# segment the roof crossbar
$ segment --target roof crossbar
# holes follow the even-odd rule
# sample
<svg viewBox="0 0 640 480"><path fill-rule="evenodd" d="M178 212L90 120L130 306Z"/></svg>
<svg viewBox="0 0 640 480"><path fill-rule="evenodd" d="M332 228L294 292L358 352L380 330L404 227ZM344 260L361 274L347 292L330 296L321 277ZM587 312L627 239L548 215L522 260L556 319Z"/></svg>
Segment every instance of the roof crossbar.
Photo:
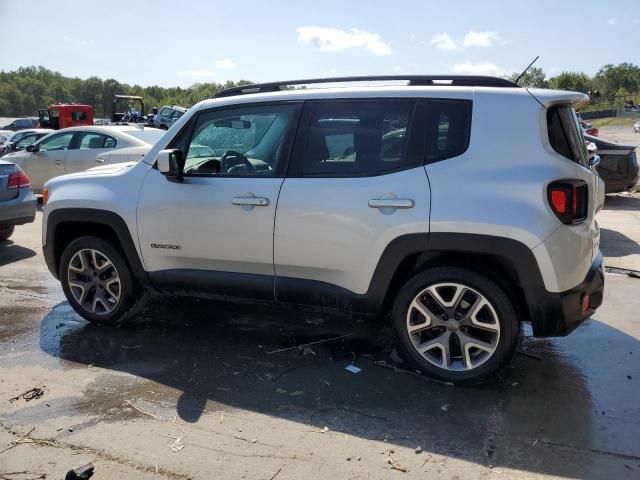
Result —
<svg viewBox="0 0 640 480"><path fill-rule="evenodd" d="M407 81L409 86L456 86L521 88L511 80L490 76L450 75L383 75L381 76L350 76L284 81L239 86L221 90L212 97L217 98L247 94L256 93L275 92L283 90L290 86L333 83L370 82Z"/></svg>

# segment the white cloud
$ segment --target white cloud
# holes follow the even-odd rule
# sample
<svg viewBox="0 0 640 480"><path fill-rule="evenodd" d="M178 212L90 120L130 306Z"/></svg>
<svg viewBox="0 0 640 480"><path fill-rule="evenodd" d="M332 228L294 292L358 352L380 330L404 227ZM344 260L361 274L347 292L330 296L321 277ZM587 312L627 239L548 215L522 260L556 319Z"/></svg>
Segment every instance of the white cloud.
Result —
<svg viewBox="0 0 640 480"><path fill-rule="evenodd" d="M607 21L607 25L611 26L615 26L619 23L618 22L617 18L609 18Z"/></svg>
<svg viewBox="0 0 640 480"><path fill-rule="evenodd" d="M481 32L469 31L465 36L462 45L464 47L490 47L494 41L498 41L500 38L495 32L489 31L485 32Z"/></svg>
<svg viewBox="0 0 640 480"><path fill-rule="evenodd" d="M447 32L436 33L431 40L431 44L440 49L450 51L455 50L459 50L470 47L490 47L495 42L501 39L496 32L488 31L484 32L468 31L461 42L455 41Z"/></svg>
<svg viewBox="0 0 640 480"><path fill-rule="evenodd" d="M459 48L459 47L454 41L448 33L437 33L432 36L431 44L437 46L435 47L444 50L455 50Z"/></svg>
<svg viewBox="0 0 640 480"><path fill-rule="evenodd" d="M356 29L351 29L348 31L332 28L313 26L297 27L298 39L304 44L309 44L321 51L328 52L336 52L351 48L363 48L373 55L390 55L392 51L390 47L382 41L380 35Z"/></svg>
<svg viewBox="0 0 640 480"><path fill-rule="evenodd" d="M230 59L226 58L225 59L217 60L215 63L215 67L221 69L233 69L238 67L238 65Z"/></svg>
<svg viewBox="0 0 640 480"><path fill-rule="evenodd" d="M464 63L460 63L453 65L451 69L452 73L459 74L484 75L499 75L503 72L497 65L490 63L473 63L468 62Z"/></svg>
<svg viewBox="0 0 640 480"><path fill-rule="evenodd" d="M180 75L196 77L213 77L218 75L217 72L208 70L191 70L189 71L184 71L180 72Z"/></svg>

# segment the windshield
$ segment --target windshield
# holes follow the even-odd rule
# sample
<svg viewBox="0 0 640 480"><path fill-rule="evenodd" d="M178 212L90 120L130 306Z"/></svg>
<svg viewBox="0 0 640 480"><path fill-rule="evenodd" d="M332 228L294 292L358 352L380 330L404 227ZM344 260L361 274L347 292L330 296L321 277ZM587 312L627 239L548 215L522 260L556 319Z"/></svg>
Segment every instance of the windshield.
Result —
<svg viewBox="0 0 640 480"><path fill-rule="evenodd" d="M136 138L152 145L156 143L165 133L163 130L155 129L149 129L139 130L134 130L125 131L126 133Z"/></svg>

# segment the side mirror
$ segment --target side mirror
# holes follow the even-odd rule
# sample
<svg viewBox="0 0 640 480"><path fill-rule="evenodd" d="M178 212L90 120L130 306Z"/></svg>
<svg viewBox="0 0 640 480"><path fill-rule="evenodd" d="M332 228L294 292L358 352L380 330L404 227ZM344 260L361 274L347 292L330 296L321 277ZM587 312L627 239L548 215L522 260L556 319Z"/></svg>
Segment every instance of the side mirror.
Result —
<svg viewBox="0 0 640 480"><path fill-rule="evenodd" d="M168 180L178 182L182 182L183 178L184 156L181 150L173 149L171 150L163 150L159 152L156 160L158 169L160 173L167 177Z"/></svg>
<svg viewBox="0 0 640 480"><path fill-rule="evenodd" d="M595 154L589 158L589 166L590 168L594 168L598 166L600 164L601 160L600 156L596 154Z"/></svg>
<svg viewBox="0 0 640 480"><path fill-rule="evenodd" d="M7 142L6 146L6 150L9 152L11 152L15 150L15 142Z"/></svg>
<svg viewBox="0 0 640 480"><path fill-rule="evenodd" d="M38 145L30 144L31 145L27 145L25 150L28 152L34 153L39 151L39 147Z"/></svg>

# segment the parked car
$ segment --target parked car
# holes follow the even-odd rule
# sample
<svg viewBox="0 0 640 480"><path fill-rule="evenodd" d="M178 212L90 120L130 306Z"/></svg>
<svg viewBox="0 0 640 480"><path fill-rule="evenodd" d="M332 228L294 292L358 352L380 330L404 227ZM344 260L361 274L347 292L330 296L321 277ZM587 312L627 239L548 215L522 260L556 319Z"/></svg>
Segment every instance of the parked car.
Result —
<svg viewBox="0 0 640 480"><path fill-rule="evenodd" d="M20 118L16 119L8 125L1 127L1 129L15 131L27 129L38 128L39 126L39 122L37 118L31 117L26 118Z"/></svg>
<svg viewBox="0 0 640 480"><path fill-rule="evenodd" d="M640 133L640 120L639 120L633 125L634 133Z"/></svg>
<svg viewBox="0 0 640 480"><path fill-rule="evenodd" d="M4 160L0 160L0 241L6 240L13 234L15 226L33 222L35 218L37 203L36 198L30 186L30 181L27 175L15 164Z"/></svg>
<svg viewBox="0 0 640 480"><path fill-rule="evenodd" d="M166 130L182 116L187 110L186 108L178 106L163 106L154 117L154 127L159 128Z"/></svg>
<svg viewBox="0 0 640 480"><path fill-rule="evenodd" d="M41 134L40 138L54 131L52 129L46 129L37 128L33 129L29 129L21 130L16 132L12 132L12 135L4 142L0 144L0 158L4 155L13 151L13 145L18 142L22 140L26 135Z"/></svg>
<svg viewBox="0 0 640 480"><path fill-rule="evenodd" d="M13 131L9 130L0 130L0 144L2 144L10 138L14 133Z"/></svg>
<svg viewBox="0 0 640 480"><path fill-rule="evenodd" d="M34 143L41 138L42 138L55 130L45 129L39 129L35 132L30 132L20 136L17 141L7 141L2 154L3 155L17 151L21 151L25 149L25 147Z"/></svg>
<svg viewBox="0 0 640 480"><path fill-rule="evenodd" d="M600 306L603 296L604 276L595 214L604 203L604 183L593 171L572 105L589 98L581 93L521 88L508 80L490 77L451 77L397 76L363 78L379 85L365 88L281 89L292 83L252 85L225 90L191 108L137 164L118 165L53 179L45 184L43 227L44 255L51 273L58 279L71 306L88 321L116 325L135 317L149 291L292 305L366 318L391 318L400 354L415 367L439 379L459 383L476 382L498 370L516 351L523 321L531 322L533 335L540 337L567 335ZM410 80L407 86L383 86L381 80ZM321 80L333 83L364 80L355 77Z"/></svg>
<svg viewBox="0 0 640 480"><path fill-rule="evenodd" d="M584 134L597 137L599 133L599 130L591 124L584 121L580 121L580 124Z"/></svg>
<svg viewBox="0 0 640 480"><path fill-rule="evenodd" d="M636 150L637 146L633 145L615 143L607 141L595 136L585 135L586 140L595 144L600 161L596 168L598 173L605 183L605 193L613 193L633 190L639 179L639 168Z"/></svg>
<svg viewBox="0 0 640 480"><path fill-rule="evenodd" d="M26 147L24 151L11 153L4 157L20 166L30 176L34 192L41 193L45 182L57 176L81 171L104 164L137 161L165 133L158 129L129 126L85 126L59 130Z"/></svg>

